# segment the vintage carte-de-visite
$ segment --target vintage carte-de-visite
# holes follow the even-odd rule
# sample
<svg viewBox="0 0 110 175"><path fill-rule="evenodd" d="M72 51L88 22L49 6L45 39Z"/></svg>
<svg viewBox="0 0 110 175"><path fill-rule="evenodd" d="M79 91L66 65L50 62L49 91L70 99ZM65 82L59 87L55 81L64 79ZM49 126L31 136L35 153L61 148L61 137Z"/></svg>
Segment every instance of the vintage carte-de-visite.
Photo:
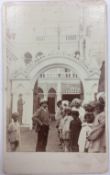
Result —
<svg viewBox="0 0 110 175"><path fill-rule="evenodd" d="M79 0L73 1L19 2L8 2L3 4L3 48L4 70L4 168L6 173L21 174L52 173L102 173L107 171L108 157L107 100L107 68L106 25L106 6L103 0Z"/></svg>

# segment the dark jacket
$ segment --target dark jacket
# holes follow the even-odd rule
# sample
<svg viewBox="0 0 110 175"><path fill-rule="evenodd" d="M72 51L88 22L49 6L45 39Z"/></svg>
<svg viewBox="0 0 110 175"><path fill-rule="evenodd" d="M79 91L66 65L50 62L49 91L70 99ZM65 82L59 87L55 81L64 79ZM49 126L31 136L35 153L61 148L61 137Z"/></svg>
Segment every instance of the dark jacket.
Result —
<svg viewBox="0 0 110 175"><path fill-rule="evenodd" d="M70 145L73 146L77 146L78 144L78 140L81 128L81 122L79 118L72 120L70 124Z"/></svg>
<svg viewBox="0 0 110 175"><path fill-rule="evenodd" d="M50 115L47 109L46 112L42 107L38 109L34 114L32 119L33 123L33 127L34 129L37 123L37 126L40 125L38 126L43 125L49 125L50 119Z"/></svg>

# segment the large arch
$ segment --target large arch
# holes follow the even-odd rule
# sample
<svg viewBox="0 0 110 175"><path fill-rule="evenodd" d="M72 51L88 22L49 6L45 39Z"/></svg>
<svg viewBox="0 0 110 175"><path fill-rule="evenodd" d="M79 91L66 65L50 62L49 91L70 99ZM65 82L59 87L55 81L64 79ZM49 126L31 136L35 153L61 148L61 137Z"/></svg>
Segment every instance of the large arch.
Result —
<svg viewBox="0 0 110 175"><path fill-rule="evenodd" d="M39 78L40 74L41 74L48 70L49 69L61 67L61 68L65 68L65 67L75 71L80 79L83 85L84 95L85 102L86 101L87 101L86 99L87 95L89 100L90 93L87 92L88 87L89 87L87 82L86 81L87 78L89 77L90 73L89 69L85 66L84 67L84 63L83 65L82 62L73 58L69 57L53 56L55 57L48 57L42 60L33 66L33 67L29 75L29 79L31 80L31 88L32 90L34 86L37 79Z"/></svg>
<svg viewBox="0 0 110 175"><path fill-rule="evenodd" d="M42 60L38 63L34 65L32 70L31 71L29 75L29 77L32 81L31 84L32 82L32 87L34 87L36 80L37 79L38 79L40 74L41 74L49 69L60 67L63 68L61 67L65 68L66 67L72 70L76 70L75 71L83 83L84 81L87 77L88 77L90 73L89 71L84 64L81 64L83 63L79 61L69 57L59 57L55 56L57 57L48 57L43 60Z"/></svg>
<svg viewBox="0 0 110 175"><path fill-rule="evenodd" d="M51 96L56 94L56 90L54 88L50 88L48 92L48 96L50 93Z"/></svg>

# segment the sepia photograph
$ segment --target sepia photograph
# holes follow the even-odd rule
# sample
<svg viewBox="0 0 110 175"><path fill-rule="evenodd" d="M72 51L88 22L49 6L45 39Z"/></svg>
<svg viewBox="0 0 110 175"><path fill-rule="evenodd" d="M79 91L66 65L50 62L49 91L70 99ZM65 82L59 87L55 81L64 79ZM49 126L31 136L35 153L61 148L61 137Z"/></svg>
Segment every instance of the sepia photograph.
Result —
<svg viewBox="0 0 110 175"><path fill-rule="evenodd" d="M6 45L7 67L7 96L8 94L7 111L7 151L29 151L68 152L106 152L105 129L105 60L105 24L104 16L101 16L97 9L87 9L86 6L79 4L78 3L68 7L69 9L68 14L64 14L66 5L48 4L48 7L45 3L36 5L31 4L27 5L14 5L9 3L6 8L7 12L6 21ZM96 17L94 22L86 15L93 15L93 10ZM50 8L49 12L46 8Z"/></svg>
<svg viewBox="0 0 110 175"><path fill-rule="evenodd" d="M4 141L5 145L5 152L13 156L12 152L19 154L24 152L27 153L50 153L58 153L75 155L83 153L85 155L95 155L89 153L95 153L99 156L101 153L105 156L103 160L107 159L108 148L107 111L107 72L106 21L106 10L104 2L101 0L88 1L90 0L80 0L68 2L66 1L36 2L8 2L4 4L3 11L3 25L4 53L4 68L5 108L4 129L5 137Z"/></svg>

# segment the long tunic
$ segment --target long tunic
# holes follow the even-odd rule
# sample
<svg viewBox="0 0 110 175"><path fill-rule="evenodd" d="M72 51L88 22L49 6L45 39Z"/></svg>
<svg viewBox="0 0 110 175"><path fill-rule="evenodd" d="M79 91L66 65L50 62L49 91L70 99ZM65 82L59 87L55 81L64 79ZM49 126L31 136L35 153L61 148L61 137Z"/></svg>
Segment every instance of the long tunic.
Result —
<svg viewBox="0 0 110 175"><path fill-rule="evenodd" d="M71 147L78 146L78 140L81 128L81 122L79 118L75 120L73 120L71 121L70 126L70 139Z"/></svg>
<svg viewBox="0 0 110 175"><path fill-rule="evenodd" d="M92 152L105 152L106 150L106 143L105 136L106 138L105 133L105 129L103 133L97 140L94 141L90 141L90 143L89 150L87 151ZM94 123L94 127L102 125L102 124L105 125L105 112L102 112L96 116Z"/></svg>
<svg viewBox="0 0 110 175"><path fill-rule="evenodd" d="M89 124L85 122L85 123L82 124L82 128L79 136L78 142L79 148L79 152L84 152L85 148L87 148L87 145L89 148L89 141L87 139L88 134L89 135L92 130L93 124Z"/></svg>

